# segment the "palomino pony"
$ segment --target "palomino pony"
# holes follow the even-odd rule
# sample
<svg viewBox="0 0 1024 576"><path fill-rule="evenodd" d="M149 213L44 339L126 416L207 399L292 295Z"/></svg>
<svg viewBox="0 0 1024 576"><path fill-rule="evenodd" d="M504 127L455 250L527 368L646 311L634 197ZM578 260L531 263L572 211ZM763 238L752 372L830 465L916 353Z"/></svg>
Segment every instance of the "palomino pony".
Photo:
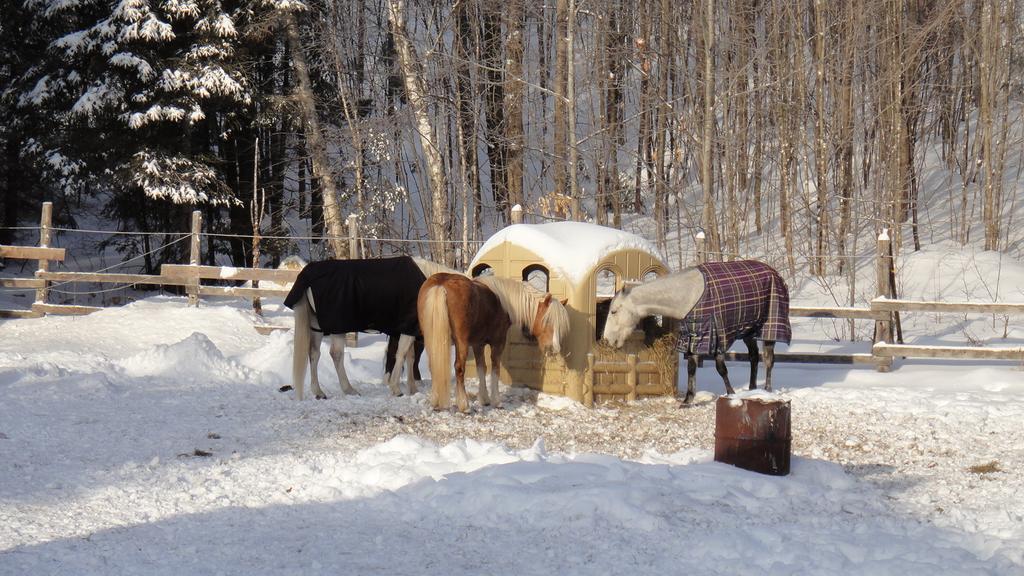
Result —
<svg viewBox="0 0 1024 576"><path fill-rule="evenodd" d="M344 365L345 333L376 330L398 340L395 354L397 367L385 374L385 380L394 395L402 395L398 384L402 359L408 363L408 385L410 395L416 392L412 347L419 330L416 308L416 300L420 287L428 276L436 272L453 270L442 265L422 259L403 257L360 260L333 260L311 263L301 270L284 303L295 311L295 328L293 352L293 384L297 399L302 400L307 364L310 369L311 387L317 399L327 398L319 384L317 367L320 357L320 345L325 334L330 336L330 353L343 393L358 394L349 382Z"/></svg>
<svg viewBox="0 0 1024 576"><path fill-rule="evenodd" d="M518 326L528 329L543 351L558 353L569 328L569 319L564 303L521 282L492 276L480 277L474 280L459 275L442 273L431 276L421 287L418 300L418 313L432 377L431 402L435 409L447 409L450 404L449 377L450 346L455 341L455 366L457 390L457 407L462 412L468 411L469 404L465 386L465 366L469 350L473 350L480 384L478 394L481 404L500 407L499 376L501 359L510 326ZM490 392L486 373L484 347L490 345Z"/></svg>
<svg viewBox="0 0 1024 576"><path fill-rule="evenodd" d="M774 362L774 347L776 342L790 343L791 329L788 316L789 304L788 290L782 277L772 267L757 261L744 261L707 263L621 291L611 302L602 337L614 347L621 347L638 322L644 317L658 315L681 319L679 348L687 357L688 384L684 403L689 404L695 395L695 377L698 354L714 354L717 370L723 379L727 394L733 394L724 360L725 353L736 340L741 339L747 347L751 368L749 389L755 390L759 358L757 339L763 340L766 371L765 390L771 391L771 374Z"/></svg>

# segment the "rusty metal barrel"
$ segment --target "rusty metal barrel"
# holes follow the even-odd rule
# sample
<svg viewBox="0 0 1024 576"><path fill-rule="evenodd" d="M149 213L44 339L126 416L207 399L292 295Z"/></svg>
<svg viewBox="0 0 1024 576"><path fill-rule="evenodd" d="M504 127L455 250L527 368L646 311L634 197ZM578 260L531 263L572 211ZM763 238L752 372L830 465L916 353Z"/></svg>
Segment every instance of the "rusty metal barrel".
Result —
<svg viewBox="0 0 1024 576"><path fill-rule="evenodd" d="M790 401L773 397L769 394L759 394L748 397L726 396L719 397L716 404L715 452L713 460L757 472L772 475L788 475L790 468L791 442L790 413Z"/></svg>

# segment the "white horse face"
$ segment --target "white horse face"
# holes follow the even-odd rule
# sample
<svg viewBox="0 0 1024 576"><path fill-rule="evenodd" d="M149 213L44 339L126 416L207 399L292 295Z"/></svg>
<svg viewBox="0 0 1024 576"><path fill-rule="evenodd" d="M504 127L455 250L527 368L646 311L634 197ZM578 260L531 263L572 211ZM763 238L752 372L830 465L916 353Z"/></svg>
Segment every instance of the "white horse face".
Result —
<svg viewBox="0 0 1024 576"><path fill-rule="evenodd" d="M615 348L620 348L639 322L641 317L630 304L627 293L620 293L611 302L607 319L604 326L603 339Z"/></svg>

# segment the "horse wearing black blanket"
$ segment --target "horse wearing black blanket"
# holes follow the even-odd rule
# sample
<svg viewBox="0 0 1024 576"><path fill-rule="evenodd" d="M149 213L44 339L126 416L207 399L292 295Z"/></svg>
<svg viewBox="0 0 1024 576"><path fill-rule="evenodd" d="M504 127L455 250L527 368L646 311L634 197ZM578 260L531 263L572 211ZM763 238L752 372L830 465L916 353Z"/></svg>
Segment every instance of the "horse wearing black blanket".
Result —
<svg viewBox="0 0 1024 576"><path fill-rule="evenodd" d="M412 348L415 338L420 334L416 305L419 288L430 274L452 269L421 259L401 256L391 258L356 260L331 260L309 263L299 274L284 303L295 312L295 331L293 353L293 384L297 399L302 400L306 367L310 367L311 388L318 399L327 397L319 385L317 367L320 356L320 346L324 336L331 336L330 353L343 393L358 394L349 382L344 366L344 334L351 332L376 331L398 339L395 368L384 376L394 396L402 395L398 383L403 358L408 362L408 382L410 395L416 392Z"/></svg>
<svg viewBox="0 0 1024 576"><path fill-rule="evenodd" d="M771 374L774 362L774 346L776 342L790 343L791 337L788 290L782 277L769 265L754 260L705 263L620 292L611 302L603 336L613 347L621 347L638 322L646 316L661 315L681 320L679 346L688 360L688 385L684 403L690 403L695 393L695 378L697 354L714 354L717 370L723 379L727 394L733 394L724 360L725 353L736 340L741 340L747 345L751 367L750 389L755 389L759 356L756 339L763 340L766 371L766 390L771 391Z"/></svg>

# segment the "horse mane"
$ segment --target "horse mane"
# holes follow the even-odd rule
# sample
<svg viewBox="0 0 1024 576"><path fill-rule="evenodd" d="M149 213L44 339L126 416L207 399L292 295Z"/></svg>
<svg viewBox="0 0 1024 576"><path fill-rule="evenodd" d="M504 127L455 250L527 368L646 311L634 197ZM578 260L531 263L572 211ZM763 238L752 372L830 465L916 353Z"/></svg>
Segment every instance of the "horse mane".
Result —
<svg viewBox="0 0 1024 576"><path fill-rule="evenodd" d="M490 275L474 278L488 288L495 294L514 325L530 328L536 315L538 308L546 295L533 287L520 281ZM569 316L565 308L559 300L553 298L543 320L546 325L553 326L555 332L560 341L567 333L570 326Z"/></svg>
<svg viewBox="0 0 1024 576"><path fill-rule="evenodd" d="M412 257L412 258L423 274L427 277L437 273L449 273L463 275L463 273L457 270L436 262L419 257Z"/></svg>

